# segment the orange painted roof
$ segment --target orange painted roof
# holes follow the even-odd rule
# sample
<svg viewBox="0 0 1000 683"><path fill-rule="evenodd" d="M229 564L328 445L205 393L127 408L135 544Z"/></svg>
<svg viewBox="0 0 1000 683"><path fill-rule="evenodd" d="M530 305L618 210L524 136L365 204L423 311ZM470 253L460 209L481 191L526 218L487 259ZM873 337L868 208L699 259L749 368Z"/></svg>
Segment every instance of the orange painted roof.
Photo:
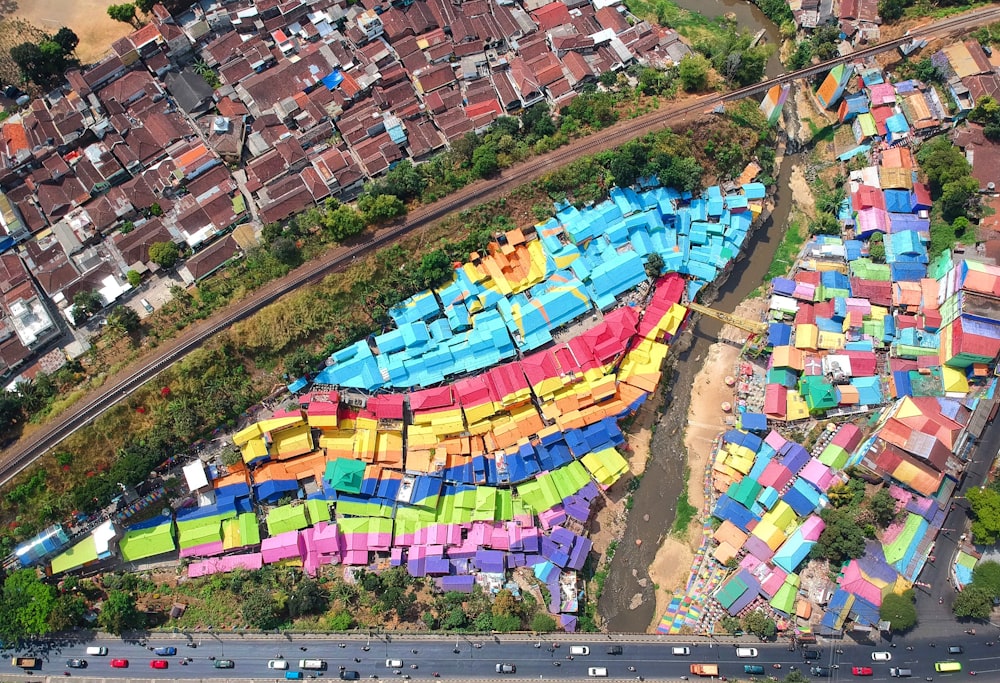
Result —
<svg viewBox="0 0 1000 683"><path fill-rule="evenodd" d="M26 131L21 123L5 123L3 126L3 137L8 149L8 153L13 156L19 151L29 149Z"/></svg>

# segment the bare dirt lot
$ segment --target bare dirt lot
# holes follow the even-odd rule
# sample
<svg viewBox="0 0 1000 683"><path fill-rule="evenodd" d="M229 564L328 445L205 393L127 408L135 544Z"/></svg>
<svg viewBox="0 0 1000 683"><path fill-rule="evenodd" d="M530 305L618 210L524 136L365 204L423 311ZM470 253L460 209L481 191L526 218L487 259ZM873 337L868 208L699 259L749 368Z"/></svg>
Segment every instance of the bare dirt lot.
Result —
<svg viewBox="0 0 1000 683"><path fill-rule="evenodd" d="M128 24L112 20L107 14L107 6L114 3L109 0L0 0L0 14L4 17L16 17L27 20L48 33L53 33L63 26L67 26L75 32L81 41L75 52L83 64L96 62L107 53L112 42L130 33L134 29Z"/></svg>

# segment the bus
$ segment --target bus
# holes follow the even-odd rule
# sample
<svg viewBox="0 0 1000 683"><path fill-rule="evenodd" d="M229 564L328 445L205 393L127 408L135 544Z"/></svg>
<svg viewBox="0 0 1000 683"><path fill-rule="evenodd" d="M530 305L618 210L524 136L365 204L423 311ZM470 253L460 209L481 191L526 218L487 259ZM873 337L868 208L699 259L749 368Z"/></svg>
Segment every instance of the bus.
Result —
<svg viewBox="0 0 1000 683"><path fill-rule="evenodd" d="M935 670L938 672L959 672L963 669L961 663L957 661L941 661L935 663Z"/></svg>

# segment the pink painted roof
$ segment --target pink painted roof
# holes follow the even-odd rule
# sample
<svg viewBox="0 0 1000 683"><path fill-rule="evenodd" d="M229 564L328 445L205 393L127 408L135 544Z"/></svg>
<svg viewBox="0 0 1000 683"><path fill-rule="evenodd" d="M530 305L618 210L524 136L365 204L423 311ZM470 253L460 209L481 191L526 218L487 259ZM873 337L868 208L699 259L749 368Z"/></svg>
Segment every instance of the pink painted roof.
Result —
<svg viewBox="0 0 1000 683"><path fill-rule="evenodd" d="M181 558L192 557L208 557L222 554L224 551L223 543L219 541L197 545L186 549L181 549L179 555Z"/></svg>
<svg viewBox="0 0 1000 683"><path fill-rule="evenodd" d="M249 554L235 555L214 558L192 563L188 566L188 576L192 578L225 572L233 571L237 569L253 570L260 569L263 564L262 553L250 553Z"/></svg>
<svg viewBox="0 0 1000 683"><path fill-rule="evenodd" d="M808 541L817 541L820 535L825 528L825 524L821 518L817 515L812 515L805 520L799 529L804 539Z"/></svg>

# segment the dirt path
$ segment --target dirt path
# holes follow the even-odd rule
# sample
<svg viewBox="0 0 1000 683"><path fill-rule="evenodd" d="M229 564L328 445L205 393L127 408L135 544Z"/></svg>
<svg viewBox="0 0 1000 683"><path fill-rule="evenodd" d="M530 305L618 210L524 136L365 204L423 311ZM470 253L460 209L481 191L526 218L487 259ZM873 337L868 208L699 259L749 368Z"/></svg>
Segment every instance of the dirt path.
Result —
<svg viewBox="0 0 1000 683"><path fill-rule="evenodd" d="M130 33L134 28L128 24L112 20L107 14L107 6L113 3L109 0L19 0L15 3L8 1L6 5L15 5L12 15L27 20L49 33L55 33L61 26L69 26L81 40L75 52L83 64L96 62L108 52L112 42ZM5 6L0 3L0 10Z"/></svg>
<svg viewBox="0 0 1000 683"><path fill-rule="evenodd" d="M716 343L710 346L702 367L695 377L688 409L684 443L687 452L690 471L687 490L689 503L701 511L705 504L704 485L704 473L711 457L713 441L726 428L725 419L729 416L721 410L721 403L733 400L733 390L725 384L724 378L734 366L739 354L739 349L727 343ZM671 535L665 538L649 568L649 574L655 589L655 611L650 630L654 630L676 591L684 591L691 570L695 551L700 546L702 521L700 515L693 520L683 537Z"/></svg>

